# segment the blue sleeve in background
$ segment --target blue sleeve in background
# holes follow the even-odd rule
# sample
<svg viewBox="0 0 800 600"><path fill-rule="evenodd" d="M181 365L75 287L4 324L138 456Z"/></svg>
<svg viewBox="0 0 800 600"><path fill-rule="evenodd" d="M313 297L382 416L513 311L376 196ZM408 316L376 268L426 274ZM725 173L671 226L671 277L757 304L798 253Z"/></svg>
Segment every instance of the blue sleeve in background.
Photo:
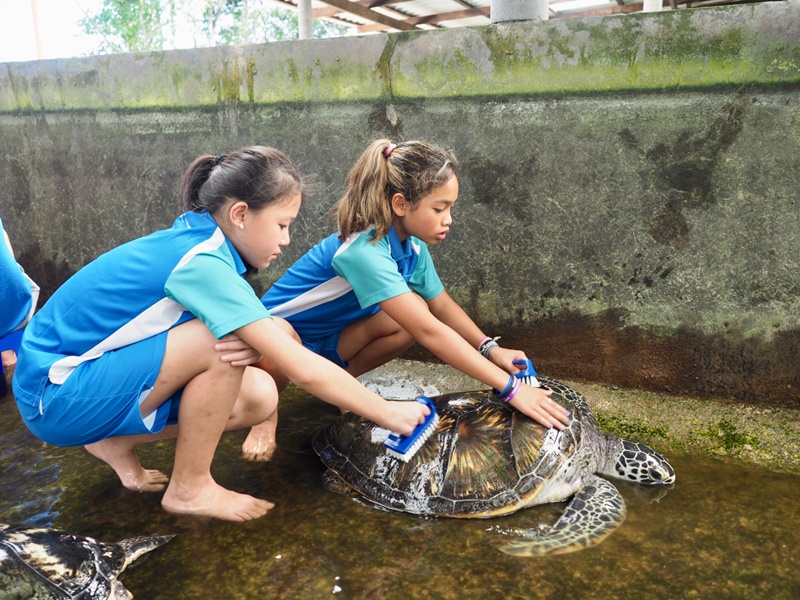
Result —
<svg viewBox="0 0 800 600"><path fill-rule="evenodd" d="M0 219L0 281L0 338L3 338L15 330L25 325L32 315L38 298L39 288L25 273L21 266L16 262L3 228L2 220Z"/></svg>

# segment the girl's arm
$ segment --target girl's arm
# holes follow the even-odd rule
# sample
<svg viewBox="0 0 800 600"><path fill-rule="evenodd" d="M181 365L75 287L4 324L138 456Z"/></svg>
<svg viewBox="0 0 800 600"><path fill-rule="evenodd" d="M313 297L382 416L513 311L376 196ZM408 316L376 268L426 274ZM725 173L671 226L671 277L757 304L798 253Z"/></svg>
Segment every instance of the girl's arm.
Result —
<svg viewBox="0 0 800 600"><path fill-rule="evenodd" d="M308 392L344 410L351 411L376 423L382 427L406 435L411 434L416 426L422 423L430 410L419 402L388 402L365 387L353 377L330 361L308 350L283 330L270 318L264 318L244 326L235 332L239 337L272 362L294 383Z"/></svg>
<svg viewBox="0 0 800 600"><path fill-rule="evenodd" d="M438 296L428 302L431 312L441 321L449 326L461 335L472 347L477 349L478 344L487 337L467 314L449 295L446 291L442 291ZM500 346L494 348L490 353L488 359L509 373L516 373L521 370L519 366L514 364L514 361L526 359L526 355L523 351Z"/></svg>
<svg viewBox="0 0 800 600"><path fill-rule="evenodd" d="M472 344L472 340L477 344L483 336L475 324L444 291L427 305L415 294L410 291L380 303L381 309L405 329L423 346L445 362L468 375L497 390L504 390L509 380L509 372L499 367L483 357ZM520 411L548 427L554 426L560 429L568 423L568 413L562 406L550 400L551 391L522 385L516 396L510 403ZM453 307L457 309L445 317L454 327L439 319L432 311L442 314ZM524 358L524 353L519 353L518 358ZM442 295L446 297L437 302ZM499 349L495 348L490 355Z"/></svg>
<svg viewBox="0 0 800 600"><path fill-rule="evenodd" d="M427 302L431 312L438 320L447 325L455 331L469 343L474 349L485 336L467 313L451 298L447 292L444 290L434 298Z"/></svg>

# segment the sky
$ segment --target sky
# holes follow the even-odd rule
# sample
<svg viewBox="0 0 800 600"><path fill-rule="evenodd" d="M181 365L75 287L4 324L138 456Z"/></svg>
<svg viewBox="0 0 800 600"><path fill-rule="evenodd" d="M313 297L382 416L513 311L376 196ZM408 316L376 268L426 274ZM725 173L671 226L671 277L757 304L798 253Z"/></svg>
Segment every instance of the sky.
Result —
<svg viewBox="0 0 800 600"><path fill-rule="evenodd" d="M0 63L44 59L66 58L87 55L99 45L97 40L83 33L82 29L78 23L88 13L98 13L104 0L0 0ZM602 4L608 0L568 0L561 4L556 5L563 8ZM187 32L182 32L174 42L176 47L191 47L195 44ZM37 7L41 50L41 57L37 47L32 6Z"/></svg>
<svg viewBox="0 0 800 600"><path fill-rule="evenodd" d="M42 55L41 59L63 58L86 55L97 45L95 40L83 33L78 21L84 17L86 12L97 12L103 0L0 0L0 62L28 61L39 59L34 24L32 4L37 8Z"/></svg>

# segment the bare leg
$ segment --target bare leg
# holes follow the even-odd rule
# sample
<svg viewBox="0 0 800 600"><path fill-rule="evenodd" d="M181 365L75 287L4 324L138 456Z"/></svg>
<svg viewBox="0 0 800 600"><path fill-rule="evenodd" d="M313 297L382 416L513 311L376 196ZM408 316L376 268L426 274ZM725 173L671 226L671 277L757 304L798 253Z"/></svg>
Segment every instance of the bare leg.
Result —
<svg viewBox="0 0 800 600"><path fill-rule="evenodd" d="M350 359L346 370L355 377L359 376L387 363L401 354L413 345L414 340L405 330L401 329L394 333L374 339Z"/></svg>
<svg viewBox="0 0 800 600"><path fill-rule="evenodd" d="M348 363L347 372L356 377L368 372L386 363L400 355L413 344L414 340L408 332L381 310L371 317L350 325L343 330L340 336L338 350L340 357ZM343 414L349 411L340 409Z"/></svg>
<svg viewBox="0 0 800 600"><path fill-rule="evenodd" d="M369 318L352 324L343 330L340 337L338 350L342 359L349 362L347 370L354 378L368 372L388 362L401 354L413 345L414 341L413 337L395 321L382 310Z"/></svg>
<svg viewBox="0 0 800 600"><path fill-rule="evenodd" d="M141 443L177 436L174 469L161 504L167 511L239 521L261 517L274 505L270 502L223 488L214 481L210 472L210 465L223 430L252 425L265 419L275 410L277 399L274 383L266 373L247 367L235 367L222 361L214 346L215 341L209 330L197 319L169 331L165 354L155 386L140 407L143 415L149 414L180 388L184 387L179 412L179 426L167 426L160 434L128 436L107 439L87 447L90 452L112 466L127 488L147 490L166 482L139 464L134 448Z"/></svg>
<svg viewBox="0 0 800 600"><path fill-rule="evenodd" d="M147 434L109 438L84 447L89 453L105 462L115 470L125 488L139 492L156 492L164 489L168 481L168 477L158 470L143 468L138 459L135 448L140 444L177 437L178 428L174 425L168 425L160 433L151 435ZM239 429L263 421L266 415L276 414L277 396L275 384L267 374L254 368L246 368L240 393L225 429L230 430Z"/></svg>
<svg viewBox="0 0 800 600"><path fill-rule="evenodd" d="M277 405L275 409L265 420L251 428L249 433L242 445L242 457L248 460L259 461L267 461L271 459L277 447L276 434L278 419ZM264 358L255 365L270 374L275 383L276 389L278 394L284 390L289 383L289 379L268 359ZM285 320L275 317L275 322L283 329L289 333L299 342L299 337Z"/></svg>
<svg viewBox="0 0 800 600"><path fill-rule="evenodd" d="M8 390L10 389L17 359L16 354L14 350L8 350L0 352L0 360L2 360L3 372Z"/></svg>
<svg viewBox="0 0 800 600"><path fill-rule="evenodd" d="M102 460L112 467L119 477L124 487L130 490L140 492L156 492L164 489L169 478L158 470L142 468L136 453L136 447L140 444L156 440L175 437L177 433L177 427L173 425L164 428L159 434L151 435L143 435L123 436L105 439L93 444L86 445L85 449L94 456Z"/></svg>
<svg viewBox="0 0 800 600"><path fill-rule="evenodd" d="M277 447L276 434L278 414L276 409L264 422L252 426L242 446L242 456L246 459L256 461L269 461L272 457Z"/></svg>
<svg viewBox="0 0 800 600"><path fill-rule="evenodd" d="M234 521L243 521L261 517L275 505L270 502L226 489L215 482L210 473L210 467L217 444L233 410L233 402L226 401L232 389L234 401L238 394L243 369L221 363L224 368L214 368L193 378L185 388L179 412L179 423L173 476L162 499L162 508L171 512L213 517Z"/></svg>

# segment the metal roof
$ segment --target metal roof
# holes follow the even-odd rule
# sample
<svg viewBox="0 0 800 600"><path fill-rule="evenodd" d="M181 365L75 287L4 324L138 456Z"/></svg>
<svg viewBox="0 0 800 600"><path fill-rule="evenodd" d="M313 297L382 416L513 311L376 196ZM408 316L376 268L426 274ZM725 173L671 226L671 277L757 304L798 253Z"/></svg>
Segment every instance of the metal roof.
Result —
<svg viewBox="0 0 800 600"><path fill-rule="evenodd" d="M315 19L324 18L353 27L354 33L361 34L378 32L434 29L486 25L490 24L490 0L312 0L312 14ZM623 14L643 11L643 2L634 0L549 0L549 18L554 19ZM680 10L712 6L753 3L759 0L662 0L662 10ZM277 4L297 8L297 0L275 0Z"/></svg>

